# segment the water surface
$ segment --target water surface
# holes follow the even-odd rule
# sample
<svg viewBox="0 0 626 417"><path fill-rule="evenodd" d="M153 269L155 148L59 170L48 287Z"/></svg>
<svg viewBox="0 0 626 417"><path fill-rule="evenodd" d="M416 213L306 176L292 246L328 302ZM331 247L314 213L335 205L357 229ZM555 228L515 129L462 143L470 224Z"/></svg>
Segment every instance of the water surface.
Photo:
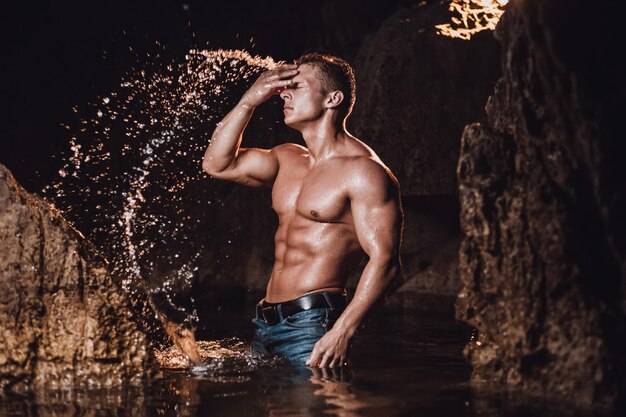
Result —
<svg viewBox="0 0 626 417"><path fill-rule="evenodd" d="M222 320L216 334L230 332L230 338L217 340L237 351L206 368L193 372L187 369L164 369L156 380L142 387L129 387L123 390L84 391L80 387L61 393L39 393L30 398L9 398L1 402L0 415L15 416L88 416L95 415L118 416L279 416L357 415L378 416L411 415L420 410L429 412L444 407L452 415L465 407L463 395L453 394L469 377L470 369L460 354L470 332L468 328L455 322L449 314L420 312L393 312L379 313L358 333L353 348L351 368L332 371L290 367L275 361L244 361L251 356L246 350L252 334L249 310L227 321ZM225 314L217 314L215 320L224 318Z"/></svg>
<svg viewBox="0 0 626 417"><path fill-rule="evenodd" d="M462 348L471 335L471 329L453 319L452 314L439 311L383 311L369 321L356 337L352 353L351 368L332 371L288 367L276 361L257 361L247 350L252 333L249 310L237 314L220 310L200 333L212 332L218 336L212 341L213 345L222 345L226 354L219 358L219 349L213 349L215 357L207 368L193 372L187 369L164 369L155 381L140 387L128 387L122 390L85 391L79 387L63 392L38 393L29 398L11 398L0 400L0 415L6 416L335 416L592 416L592 411L573 410L565 404L519 398L512 394L504 395L477 393L467 385L471 370L462 356Z"/></svg>

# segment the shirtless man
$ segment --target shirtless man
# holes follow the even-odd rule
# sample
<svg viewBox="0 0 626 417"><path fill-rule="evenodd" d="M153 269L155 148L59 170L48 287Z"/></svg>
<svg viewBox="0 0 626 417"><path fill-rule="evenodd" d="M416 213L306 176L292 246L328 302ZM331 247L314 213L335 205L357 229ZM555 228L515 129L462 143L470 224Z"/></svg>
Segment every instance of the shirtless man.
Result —
<svg viewBox="0 0 626 417"><path fill-rule="evenodd" d="M257 305L256 330L253 348L260 353L282 356L295 363L321 367L342 366L346 364L350 341L367 314L400 272L399 254L402 224L402 216L398 181L370 148L346 131L345 122L355 102L355 81L351 67L339 58L318 54L306 54L291 65L284 65L261 74L235 107L218 125L204 156L202 168L213 177L250 186L272 188L272 205L278 216L279 224L275 237L275 261L264 299ZM301 133L307 147L288 143L268 149L241 148L242 135L255 109L277 93L284 102L284 122ZM345 287L350 271L357 267L364 255L369 256L352 301L346 306Z"/></svg>

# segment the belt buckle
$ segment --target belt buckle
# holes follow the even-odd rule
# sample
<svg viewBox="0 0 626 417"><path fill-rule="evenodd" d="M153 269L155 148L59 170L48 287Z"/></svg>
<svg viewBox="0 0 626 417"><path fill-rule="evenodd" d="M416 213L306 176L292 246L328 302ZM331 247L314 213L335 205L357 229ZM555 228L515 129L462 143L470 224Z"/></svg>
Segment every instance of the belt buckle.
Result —
<svg viewBox="0 0 626 417"><path fill-rule="evenodd" d="M278 315L275 308L271 306L267 307L262 307L261 309L261 313L263 318L266 323L272 325L276 324L280 321L278 317Z"/></svg>

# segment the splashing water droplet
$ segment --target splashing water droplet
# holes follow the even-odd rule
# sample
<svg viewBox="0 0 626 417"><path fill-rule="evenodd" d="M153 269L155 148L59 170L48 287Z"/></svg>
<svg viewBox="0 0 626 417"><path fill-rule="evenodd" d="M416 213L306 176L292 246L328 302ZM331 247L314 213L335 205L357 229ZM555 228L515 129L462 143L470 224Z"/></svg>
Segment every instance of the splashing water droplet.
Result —
<svg viewBox="0 0 626 417"><path fill-rule="evenodd" d="M122 287L136 302L147 289L151 296L166 292L163 302L191 322L195 321L194 310L181 300L191 286L198 269L196 264L202 253L202 242L190 245L190 237L204 235L203 229L210 221L211 193L206 193L207 177L199 170L198 158L210 140L211 123L220 118L238 95L226 93L245 85L252 76L277 64L272 58L254 57L241 50L190 50L182 63L165 63L148 59L142 68L131 71L119 84L121 90L112 92L98 102L83 108L74 107L78 116L85 115L76 126L69 126L72 139L57 181L44 189L44 194L103 251ZM141 308L145 317L153 316L145 305Z"/></svg>

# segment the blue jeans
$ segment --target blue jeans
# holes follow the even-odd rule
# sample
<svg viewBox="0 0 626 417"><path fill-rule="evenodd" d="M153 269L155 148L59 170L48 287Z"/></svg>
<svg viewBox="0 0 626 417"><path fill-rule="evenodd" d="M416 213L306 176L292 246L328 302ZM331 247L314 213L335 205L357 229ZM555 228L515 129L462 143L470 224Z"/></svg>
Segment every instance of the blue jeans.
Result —
<svg viewBox="0 0 626 417"><path fill-rule="evenodd" d="M291 363L298 365L305 365L316 343L332 326L341 312L337 309L333 310L329 308L315 308L294 314L285 318L277 324L269 325L258 315L252 321L256 328L255 334L252 344L252 349L258 353L263 355L283 357Z"/></svg>

